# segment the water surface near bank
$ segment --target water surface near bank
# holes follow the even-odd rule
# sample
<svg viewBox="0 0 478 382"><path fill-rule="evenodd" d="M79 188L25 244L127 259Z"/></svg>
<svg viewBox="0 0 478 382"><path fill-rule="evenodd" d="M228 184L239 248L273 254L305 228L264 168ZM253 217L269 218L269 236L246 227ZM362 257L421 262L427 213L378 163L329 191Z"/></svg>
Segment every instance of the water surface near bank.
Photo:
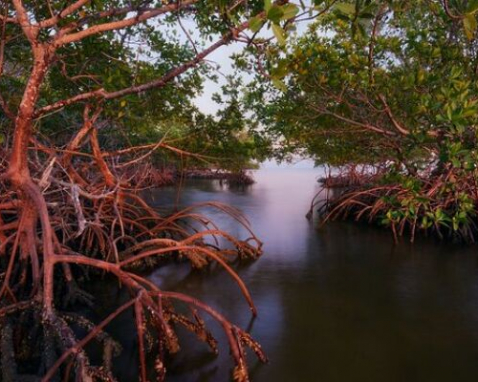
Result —
<svg viewBox="0 0 478 382"><path fill-rule="evenodd" d="M191 271L187 264L163 267L152 273L151 279L162 287L188 293L208 303L242 327L247 328L262 345L270 359L269 365L260 365L250 356L252 381L474 381L478 373L478 273L476 247L459 246L420 240L412 246L405 242L395 247L388 231L351 223L332 223L319 230L316 221L310 223L305 217L312 197L320 188L315 179L321 175L321 169L271 168L257 171L255 175L257 183L250 188L229 190L213 180L189 182L179 194L179 205L186 206L213 200L229 204L240 209L250 220L254 230L264 243L264 256L257 261L240 267L238 272L250 289L260 315L252 322L248 307L232 279L223 270ZM211 356L206 346L187 334L182 335L183 347L169 368L168 381L226 381L230 376L232 362L221 329L208 320L221 342L221 355L216 358ZM243 238L245 233L236 222L221 213L207 209L206 213L226 231ZM176 188L166 188L153 191L150 196L152 204L163 207L176 199Z"/></svg>

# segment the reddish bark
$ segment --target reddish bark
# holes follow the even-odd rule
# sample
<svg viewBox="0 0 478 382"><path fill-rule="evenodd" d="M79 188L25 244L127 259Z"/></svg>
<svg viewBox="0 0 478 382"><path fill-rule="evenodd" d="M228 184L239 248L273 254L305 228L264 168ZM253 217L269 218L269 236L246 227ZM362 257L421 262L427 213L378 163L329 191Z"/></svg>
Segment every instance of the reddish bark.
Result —
<svg viewBox="0 0 478 382"><path fill-rule="evenodd" d="M175 311L174 305L161 298L176 299L203 309L221 323L228 337L241 380L248 380L241 340L247 336L204 303L179 294L166 294L148 280L129 271L129 267L154 261L160 256L183 256L199 267L214 261L222 266L237 283L255 315L256 311L250 295L244 283L224 259L231 251L205 247L203 238L221 236L230 242L241 256L257 257L261 244L251 232L251 238L243 243L216 229L214 225L188 209L167 218L158 214L137 195L122 189L112 164L108 165L106 159L110 154L102 152L95 124L101 115L99 107L90 117L90 106L85 107L83 125L64 149L41 144L34 135L32 127L35 119L51 111L90 99L112 99L162 86L201 62L211 53L232 40L247 27L245 23L226 34L211 46L157 80L108 93L101 89L83 94L37 109L40 92L58 48L92 35L133 26L157 16L193 5L198 0L189 0L141 10L128 8L100 12L99 19L124 14L124 20L108 21L78 30L81 14L76 21L62 26L59 21L77 13L89 0L74 1L57 14L38 22L31 17L20 0L12 0L16 17L7 17L8 12L2 12L0 33L4 36L6 23L17 23L30 43L33 60L32 69L17 111L13 113L1 96L0 105L13 121L13 140L7 167L0 180L0 185L9 191L0 195L0 254L7 256L8 262L0 292L1 303L0 316L13 315L28 309L43 329L45 342L35 345L49 354L54 354L56 349L46 349L53 343L52 336L66 349L58 360L53 361L43 380L48 381L61 369L66 381L75 364L76 379L88 381L97 375L107 379L108 371L90 366L84 347L89 341L104 336L103 328L120 313L133 306L136 317L142 381L146 381L146 346L144 340L152 322L157 329L155 336L159 342L158 364L163 364L163 342L168 343L171 352L178 348L171 322L182 323L202 337L210 340L203 327ZM79 298L87 298L85 294L75 289L74 267L81 268L87 267L113 274L132 294L131 301L120 307L99 324L88 323L90 330L80 341L59 311L55 295L64 288ZM178 222L182 219L193 219L204 225L205 231L193 234ZM126 168L143 158L130 157L145 148L128 149L114 154L127 156L129 160L121 165ZM48 152L50 165L44 166L38 156L29 155L29 149ZM250 231L248 224L235 210L215 205L234 217ZM41 29L53 28L57 34L48 39L38 37ZM98 169L105 182L94 183L88 175ZM79 152L81 146L88 138L94 155ZM72 159L76 154L85 160L83 168L74 168ZM164 367L158 365L158 379L164 378ZM0 44L0 68L2 67L4 43ZM64 271L54 277L56 264ZM154 149L161 147L177 150L161 142ZM44 188L50 186L55 192L45 193ZM71 361L69 366L61 367L66 360ZM132 11L138 12L136 16L127 16ZM99 259L90 254L100 252ZM93 159L97 169L90 165ZM156 241L159 237L169 241Z"/></svg>

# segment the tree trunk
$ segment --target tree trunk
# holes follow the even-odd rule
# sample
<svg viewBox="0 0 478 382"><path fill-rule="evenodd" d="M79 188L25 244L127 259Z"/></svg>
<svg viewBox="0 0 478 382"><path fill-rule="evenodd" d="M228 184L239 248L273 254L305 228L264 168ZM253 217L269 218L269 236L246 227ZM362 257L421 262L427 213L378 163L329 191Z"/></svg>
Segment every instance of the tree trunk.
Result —
<svg viewBox="0 0 478 382"><path fill-rule="evenodd" d="M28 148L32 133L32 125L37 101L40 93L40 89L48 69L52 54L48 48L39 44L32 44L34 65L15 120L15 125L12 150L6 176L17 193L20 202L21 214L19 232L26 236L26 240L20 240L20 251L30 254L34 275L38 269L38 256L35 249L32 249L31 244L36 242L36 231L38 219L40 218L42 229L44 284L44 305L47 311L51 312L53 308L53 258L53 234L48 214L47 204L38 186L32 181L28 163Z"/></svg>

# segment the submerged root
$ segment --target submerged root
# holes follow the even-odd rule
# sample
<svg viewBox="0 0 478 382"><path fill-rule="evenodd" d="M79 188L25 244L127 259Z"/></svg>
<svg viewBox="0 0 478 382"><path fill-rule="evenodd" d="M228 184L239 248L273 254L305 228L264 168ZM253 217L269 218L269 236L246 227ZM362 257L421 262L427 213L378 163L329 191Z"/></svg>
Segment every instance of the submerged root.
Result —
<svg viewBox="0 0 478 382"><path fill-rule="evenodd" d="M258 344L246 333L232 324L215 310L190 296L161 290L145 277L134 272L172 260L190 261L193 267L201 268L216 263L231 275L249 304L252 314L256 312L250 293L231 265L233 259L254 259L260 256L262 244L253 234L246 219L236 209L217 203L207 203L201 206L187 208L169 215L162 215L150 207L135 190L136 185L119 178L111 185L114 166L108 172L108 183L99 176L108 164L105 159L101 163L103 169L96 172L85 166L75 166L61 157L45 167L37 163L32 163L35 173L31 182L14 186L0 179L0 315L1 324L0 355L3 381L39 380L44 381L114 381L114 358L121 350L119 344L107 333L107 325L123 312L133 315L138 339L139 379L144 382L151 378L162 382L166 374L165 356L179 351L180 346L174 328L177 323L192 332L216 354L218 350L216 341L205 325L200 313L211 315L226 332L236 368L233 377L238 381L248 381L244 348L249 346L263 362L267 361ZM98 322L67 310L78 306L91 307L96 303L95 297L83 291L89 279L106 273L114 276L129 295L129 300ZM229 215L245 228L250 236L244 240L239 240L223 231L195 209L205 207L218 209ZM96 342L102 350L102 361L92 361L86 344ZM186 315L177 309L178 303L188 305L192 314ZM21 356L14 345L21 344L27 348ZM71 177L73 173L85 183L75 183Z"/></svg>
<svg viewBox="0 0 478 382"><path fill-rule="evenodd" d="M459 169L451 168L444 172L425 177L404 177L401 182L390 182L364 183L359 186L348 187L319 208L319 213L323 216L322 225L330 220L339 218L346 219L351 218L357 221L364 220L370 223L377 223L389 227L396 242L405 234L409 235L411 243L415 240L416 234L435 235L441 239L447 238L467 242L475 242L478 234L478 223L476 209L478 202L478 180L473 173L463 173Z"/></svg>

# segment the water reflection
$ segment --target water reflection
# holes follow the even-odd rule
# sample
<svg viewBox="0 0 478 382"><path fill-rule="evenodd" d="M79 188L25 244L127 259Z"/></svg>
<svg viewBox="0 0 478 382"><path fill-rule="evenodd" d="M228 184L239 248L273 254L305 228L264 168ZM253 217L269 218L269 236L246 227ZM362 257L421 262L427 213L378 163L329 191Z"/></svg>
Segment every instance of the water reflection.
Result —
<svg viewBox="0 0 478 382"><path fill-rule="evenodd" d="M191 183L183 189L179 199L182 206L213 200L230 204L242 210L252 223L254 230L265 244L265 254L259 261L239 267L239 273L249 287L259 311L259 317L251 324L249 310L235 283L220 268L192 273L187 265L164 267L153 273L151 279L159 285L196 296L208 303L242 326L251 328L251 333L261 342L271 360L270 365L260 366L251 356L252 380L260 381L473 381L478 373L478 279L475 248L446 245L420 240L413 246L406 243L394 246L389 233L378 229L347 223L332 223L320 230L304 218L312 197L318 190L317 177L321 175L320 170L304 169L267 169L256 172L256 184L244 190L230 190L210 181ZM172 360L168 381L227 381L232 363L220 329L209 320L222 343L222 352L218 358L211 357L205 346L188 333L182 332L183 350ZM236 222L215 211L205 210L221 227L237 236L247 235ZM150 197L164 207L164 202L174 200L175 189L160 189Z"/></svg>

